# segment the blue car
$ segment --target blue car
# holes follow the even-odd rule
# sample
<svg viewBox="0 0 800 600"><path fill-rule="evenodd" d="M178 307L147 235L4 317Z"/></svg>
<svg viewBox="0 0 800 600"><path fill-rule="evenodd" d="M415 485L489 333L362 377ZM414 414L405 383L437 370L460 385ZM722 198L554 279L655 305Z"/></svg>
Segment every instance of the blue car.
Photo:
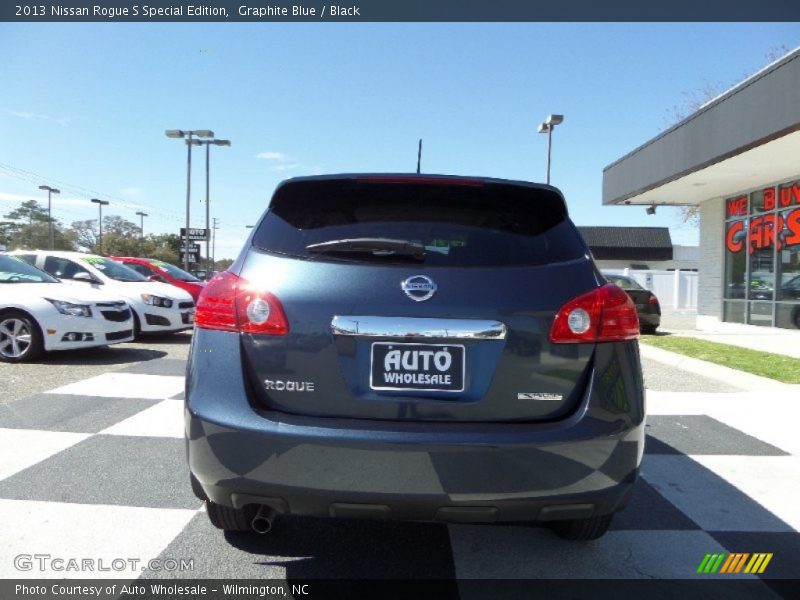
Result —
<svg viewBox="0 0 800 600"><path fill-rule="evenodd" d="M627 505L643 453L645 415L636 308L625 291L603 279L568 214L562 193L550 186L496 179L422 175L365 174L297 178L281 183L234 265L207 283L198 302L186 382L186 439L191 485L215 526L224 530L267 532L275 519L297 515L469 523L530 522L545 524L566 539L588 540L604 535L614 514Z"/></svg>

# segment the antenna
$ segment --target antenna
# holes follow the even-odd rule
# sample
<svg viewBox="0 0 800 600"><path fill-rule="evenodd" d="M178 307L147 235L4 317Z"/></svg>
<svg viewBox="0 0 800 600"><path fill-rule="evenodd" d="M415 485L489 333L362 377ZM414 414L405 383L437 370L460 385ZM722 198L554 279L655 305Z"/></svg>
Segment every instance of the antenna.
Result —
<svg viewBox="0 0 800 600"><path fill-rule="evenodd" d="M417 169L416 171L418 175L420 172L421 163L422 145L422 140L420 137L418 147L418 153Z"/></svg>

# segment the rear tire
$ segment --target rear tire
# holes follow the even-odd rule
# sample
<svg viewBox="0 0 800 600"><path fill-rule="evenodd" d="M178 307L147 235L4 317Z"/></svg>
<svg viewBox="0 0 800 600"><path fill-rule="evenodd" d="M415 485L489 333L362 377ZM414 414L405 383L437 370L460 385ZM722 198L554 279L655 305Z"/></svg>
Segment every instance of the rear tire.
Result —
<svg viewBox="0 0 800 600"><path fill-rule="evenodd" d="M641 333L644 334L654 335L656 332L657 328L656 326L648 325L644 325L642 326L641 327Z"/></svg>
<svg viewBox="0 0 800 600"><path fill-rule="evenodd" d="M598 539L606 533L613 519L613 515L603 515L591 517L586 519L578 519L553 522L551 526L555 533L563 539L575 541L586 541Z"/></svg>
<svg viewBox="0 0 800 600"><path fill-rule="evenodd" d="M244 509L237 509L214 503L207 499L205 503L207 513L212 525L219 529L226 531L252 531L251 523L252 517L251 511Z"/></svg>
<svg viewBox="0 0 800 600"><path fill-rule="evenodd" d="M37 322L27 314L20 311L10 311L0 315L0 361L15 363L31 361L41 356L44 351L43 336Z"/></svg>

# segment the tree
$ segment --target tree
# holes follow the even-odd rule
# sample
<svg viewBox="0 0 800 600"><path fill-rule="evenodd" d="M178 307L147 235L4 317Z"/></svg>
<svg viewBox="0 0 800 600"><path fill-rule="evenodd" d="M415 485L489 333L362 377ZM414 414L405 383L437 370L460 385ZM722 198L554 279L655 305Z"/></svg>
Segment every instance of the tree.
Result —
<svg viewBox="0 0 800 600"><path fill-rule="evenodd" d="M233 259L222 259L216 261L214 265L214 270L223 271L229 268L234 261Z"/></svg>
<svg viewBox="0 0 800 600"><path fill-rule="evenodd" d="M10 220L0 222L0 244L15 249L49 249L49 240L50 240L47 211L35 200L29 200L21 203L20 207L3 216ZM69 229L65 230L62 224L57 220L53 219L54 250L73 250L75 246L73 233Z"/></svg>
<svg viewBox="0 0 800 600"><path fill-rule="evenodd" d="M92 219L90 220L76 221L72 223L72 229L74 232L77 245L83 249L94 253L98 248L98 242L99 234L97 226L98 220Z"/></svg>
<svg viewBox="0 0 800 600"><path fill-rule="evenodd" d="M48 211L35 200L29 200L22 203L20 207L3 216L5 218L14 221L23 221L30 225L36 222L48 222Z"/></svg>
<svg viewBox="0 0 800 600"><path fill-rule="evenodd" d="M0 221L0 246L10 247L10 243L13 235L19 228L17 224L11 221Z"/></svg>
<svg viewBox="0 0 800 600"><path fill-rule="evenodd" d="M33 224L21 226L11 237L7 246L13 249L49 249L50 240L49 227L46 222L34 222ZM71 229L64 230L60 223L54 223L53 230L54 250L75 250L75 240L74 233Z"/></svg>
<svg viewBox="0 0 800 600"><path fill-rule="evenodd" d="M179 250L182 245L182 240L180 236L176 234L156 234L148 236L148 239L154 244L154 248L152 254L146 257L153 258L173 264L178 265L179 261Z"/></svg>
<svg viewBox="0 0 800 600"><path fill-rule="evenodd" d="M139 256L141 245L139 235L140 231L138 226L134 223L116 215L108 215L103 217L103 254L122 256ZM75 233L77 244L90 252L100 253L98 219L72 222L72 228Z"/></svg>
<svg viewBox="0 0 800 600"><path fill-rule="evenodd" d="M103 226L104 236L107 232L110 234L116 234L128 237L135 237L138 239L140 233L139 226L134 223L116 215L109 215L103 218Z"/></svg>

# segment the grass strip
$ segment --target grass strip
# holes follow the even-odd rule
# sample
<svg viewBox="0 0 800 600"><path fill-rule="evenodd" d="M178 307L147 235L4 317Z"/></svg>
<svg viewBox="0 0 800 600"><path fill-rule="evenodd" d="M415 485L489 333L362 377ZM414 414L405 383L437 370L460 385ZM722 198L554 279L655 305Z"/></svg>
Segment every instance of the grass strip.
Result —
<svg viewBox="0 0 800 600"><path fill-rule="evenodd" d="M800 359L793 358L788 356L744 348L732 345L719 343L696 338L671 335L659 335L657 336L642 336L639 342L652 346L702 360L791 384L800 384Z"/></svg>

